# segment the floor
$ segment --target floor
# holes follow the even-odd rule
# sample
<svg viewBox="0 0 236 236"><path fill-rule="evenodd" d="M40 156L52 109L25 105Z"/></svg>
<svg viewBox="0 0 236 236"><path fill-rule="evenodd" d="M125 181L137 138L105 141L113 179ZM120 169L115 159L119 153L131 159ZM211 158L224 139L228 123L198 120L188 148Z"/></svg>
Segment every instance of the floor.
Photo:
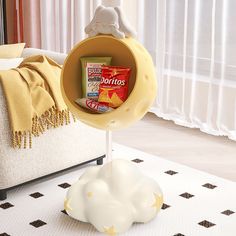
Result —
<svg viewBox="0 0 236 236"><path fill-rule="evenodd" d="M197 129L192 129L179 126L170 121L166 121L157 117L154 114L148 113L143 119L127 129L119 131L113 132L113 140L118 143L128 146L133 147L148 153L157 155L172 161L186 165L229 180L236 181L236 142L232 141L225 137L217 137L205 134Z"/></svg>
<svg viewBox="0 0 236 236"><path fill-rule="evenodd" d="M203 236L236 236L236 223L236 192L235 183L146 153L121 145L113 144L113 161L112 169L94 164L88 164L93 170L82 176L82 181L77 182L80 176L84 174L85 168L77 168L56 176L32 183L16 188L9 192L7 201L0 202L0 236L105 236L105 234L98 233L92 225L78 221L82 216L84 221L88 221L94 224L102 232L107 232L107 236ZM160 207L158 202L160 192L153 180L160 185L164 198L164 203L156 218L146 224L136 223L124 234L114 234L114 231L119 231L125 221L128 228L132 221L142 222L147 220L146 216L154 217ZM69 187L76 182L76 191L72 191L74 195L68 194L65 206L63 202ZM144 176L139 174L137 170L141 170ZM71 218L67 214L74 216L77 220ZM107 176L114 175L112 180ZM115 160L121 157L125 160ZM99 181L96 177L99 171ZM75 213L76 209L80 211Z"/></svg>

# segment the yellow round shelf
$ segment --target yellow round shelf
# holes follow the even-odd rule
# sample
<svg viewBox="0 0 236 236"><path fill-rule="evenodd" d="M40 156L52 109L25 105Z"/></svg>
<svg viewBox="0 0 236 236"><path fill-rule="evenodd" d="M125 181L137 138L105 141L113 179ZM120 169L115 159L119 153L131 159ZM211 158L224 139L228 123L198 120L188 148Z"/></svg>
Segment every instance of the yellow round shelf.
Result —
<svg viewBox="0 0 236 236"><path fill-rule="evenodd" d="M118 39L111 36L102 35L86 39L75 46L69 54L63 66L61 77L61 85L63 97L67 105L73 114L79 119L86 124L99 129L108 130L116 130L124 128L141 119L146 113L154 101L157 90L157 84L155 76L155 71L152 59L146 49L136 40L132 38ZM75 100L82 97L82 87L81 68L80 57L90 57L95 57L112 56L112 65L130 67L132 70L131 76L129 82L129 95L126 101L118 108L111 112L102 114L94 114L82 108L77 103L76 105Z"/></svg>

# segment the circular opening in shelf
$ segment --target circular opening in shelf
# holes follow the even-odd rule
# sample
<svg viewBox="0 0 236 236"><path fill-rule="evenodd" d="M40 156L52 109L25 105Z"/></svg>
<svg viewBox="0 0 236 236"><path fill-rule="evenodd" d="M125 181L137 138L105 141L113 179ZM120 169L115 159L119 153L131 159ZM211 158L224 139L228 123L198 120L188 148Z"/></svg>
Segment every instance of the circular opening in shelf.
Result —
<svg viewBox="0 0 236 236"><path fill-rule="evenodd" d="M129 95L133 89L136 82L136 75L137 71L135 59L131 51L127 45L121 41L109 36L105 36L103 37L97 37L88 39L82 42L75 47L71 52L67 58L65 63L63 67L62 76L62 82L65 95L69 101L72 106L81 111L92 114L94 115L93 113L81 107L75 103L75 99L82 98L82 74L80 58L83 57L105 57L107 56L112 57L112 65L117 66L121 66L130 67L132 70L131 75L129 81Z"/></svg>

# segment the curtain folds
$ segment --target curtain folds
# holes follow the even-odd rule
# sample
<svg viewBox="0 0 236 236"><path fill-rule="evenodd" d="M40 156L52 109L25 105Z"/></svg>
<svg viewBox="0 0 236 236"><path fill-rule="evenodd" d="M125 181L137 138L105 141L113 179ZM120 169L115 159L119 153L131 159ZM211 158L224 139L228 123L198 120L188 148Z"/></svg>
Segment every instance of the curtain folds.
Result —
<svg viewBox="0 0 236 236"><path fill-rule="evenodd" d="M84 30L85 26L90 22L98 5L102 4L102 0L42 0L38 1L30 0L13 0L14 4L13 8L14 16L14 22L12 23L15 28L14 33L14 42L25 42L28 47L42 48L59 52L66 53L77 43L86 37ZM124 8L133 25L142 27L144 21L137 16L136 11L140 11L140 15L142 15L143 8L137 5L137 1L130 0L132 1L124 1ZM149 14L147 8L146 14ZM133 12L129 10L133 8ZM151 8L150 4L149 8Z"/></svg>
<svg viewBox="0 0 236 236"><path fill-rule="evenodd" d="M69 51L74 45L86 37L84 31L85 26L89 23L97 6L101 4L101 0L42 0L38 1L32 0L13 0L14 4L11 4L12 12L14 12L14 20L12 23L12 27L14 27L14 42L25 42L28 47L42 48L45 49L65 53Z"/></svg>
<svg viewBox="0 0 236 236"><path fill-rule="evenodd" d="M138 39L143 43L150 53L156 66L157 77L158 81L158 96L151 110L160 117L174 121L176 124L193 128L198 128L209 134L228 136L231 140L236 140L236 28L234 27L236 20L236 1L232 0L147 0L131 0L122 2L124 9L131 22L136 28L138 32Z"/></svg>
<svg viewBox="0 0 236 236"><path fill-rule="evenodd" d="M28 46L36 48L40 48L42 47L41 38L41 22L40 17L41 13L40 8L40 1L24 0L23 0L22 5L22 11L23 17L22 15L23 21L23 28L22 28L24 37L22 41L26 42Z"/></svg>
<svg viewBox="0 0 236 236"><path fill-rule="evenodd" d="M166 119L171 120L180 125L193 128L199 128L204 132L215 135L223 135L228 136L231 140L236 140L236 35L236 29L234 25L236 18L234 11L236 4L235 0L212 0L208 1L200 0L196 1L192 0L167 0L163 1L158 1L157 14L157 39L156 43L157 61L157 66L159 86L157 101L152 109L157 115Z"/></svg>

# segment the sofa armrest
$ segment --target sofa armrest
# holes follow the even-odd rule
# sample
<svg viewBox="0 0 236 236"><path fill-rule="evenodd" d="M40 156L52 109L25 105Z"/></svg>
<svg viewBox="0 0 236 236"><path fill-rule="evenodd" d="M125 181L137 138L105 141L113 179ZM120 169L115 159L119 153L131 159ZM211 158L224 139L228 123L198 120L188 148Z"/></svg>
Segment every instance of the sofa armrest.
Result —
<svg viewBox="0 0 236 236"><path fill-rule="evenodd" d="M47 50L38 49L34 48L26 48L23 50L22 57L25 58L35 55L44 55L49 57L58 63L58 64L63 65L65 60L67 56L67 54L60 53Z"/></svg>

